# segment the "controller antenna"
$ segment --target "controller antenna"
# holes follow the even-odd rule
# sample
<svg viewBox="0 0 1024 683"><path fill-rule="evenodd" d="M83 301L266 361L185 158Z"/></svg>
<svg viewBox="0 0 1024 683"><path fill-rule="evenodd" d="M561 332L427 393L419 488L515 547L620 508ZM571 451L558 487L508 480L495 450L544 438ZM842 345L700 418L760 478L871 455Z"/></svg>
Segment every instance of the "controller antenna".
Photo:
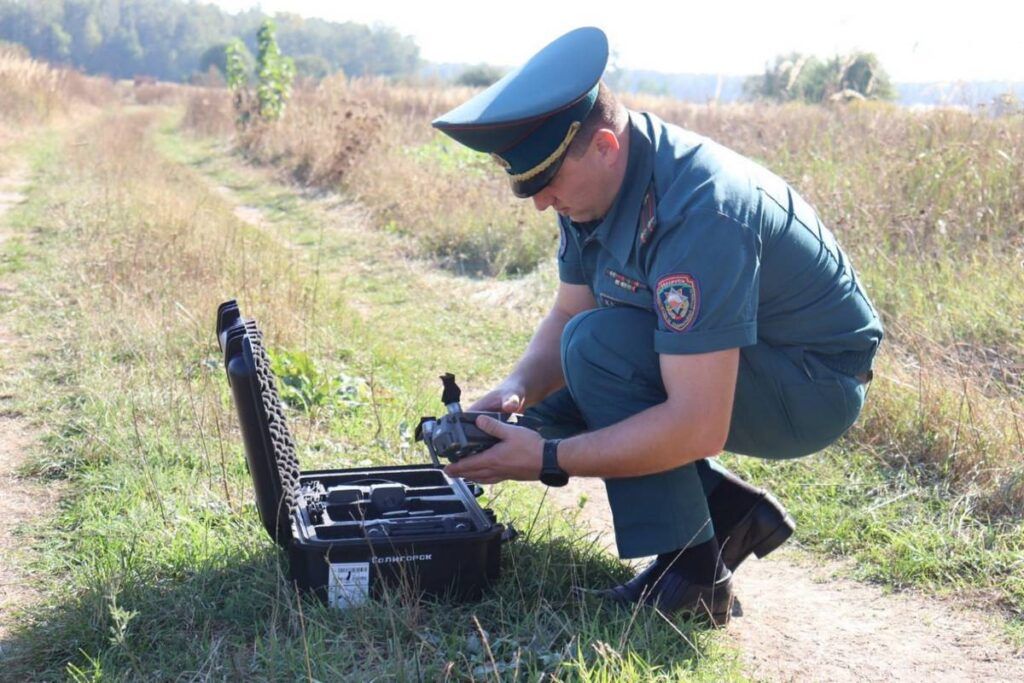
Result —
<svg viewBox="0 0 1024 683"><path fill-rule="evenodd" d="M461 394L461 390L455 381L455 376L451 373L446 373L440 377L443 383L442 403L444 403L449 413L457 413L462 412L460 404Z"/></svg>
<svg viewBox="0 0 1024 683"><path fill-rule="evenodd" d="M451 373L444 373L441 377L441 381L444 385L444 389L441 393L441 401L449 413L462 413L462 406L458 403L462 396L462 390L455 382L455 376Z"/></svg>

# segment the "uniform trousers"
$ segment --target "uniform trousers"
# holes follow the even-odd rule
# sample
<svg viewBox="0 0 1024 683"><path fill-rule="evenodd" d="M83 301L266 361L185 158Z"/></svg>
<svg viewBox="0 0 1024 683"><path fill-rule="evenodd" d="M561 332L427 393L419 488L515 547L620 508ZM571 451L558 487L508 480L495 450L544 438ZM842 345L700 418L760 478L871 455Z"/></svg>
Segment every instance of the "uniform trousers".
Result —
<svg viewBox="0 0 1024 683"><path fill-rule="evenodd" d="M865 385L856 378L831 369L816 353L796 346L775 347L762 343L741 348L733 410L725 449L729 452L771 459L795 458L819 451L840 437L856 420L865 398ZM561 339L561 361L566 385L529 409L526 413L542 422L541 433L546 438L562 438L607 427L666 400L653 334L658 324L654 313L637 308L621 306L590 309L569 320ZM720 483L724 468L716 459L706 459L654 474L605 480L620 558L635 558L663 553L708 541L715 535L706 499Z"/></svg>

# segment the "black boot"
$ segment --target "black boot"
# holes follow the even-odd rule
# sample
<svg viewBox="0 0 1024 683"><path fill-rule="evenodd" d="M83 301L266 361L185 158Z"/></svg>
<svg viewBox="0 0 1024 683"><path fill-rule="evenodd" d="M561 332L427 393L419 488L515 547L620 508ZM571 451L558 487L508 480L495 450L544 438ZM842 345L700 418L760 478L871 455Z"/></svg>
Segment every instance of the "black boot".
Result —
<svg viewBox="0 0 1024 683"><path fill-rule="evenodd" d="M761 559L780 546L794 533L795 522L782 506L770 493L750 485L730 473L726 473L723 480L708 498L708 504L723 562L730 571L734 571L751 553Z"/></svg>
<svg viewBox="0 0 1024 683"><path fill-rule="evenodd" d="M625 606L644 604L654 607L667 614L678 614L709 620L712 626L721 627L728 623L733 602L731 572L721 564L717 542L713 540L689 549L662 554L644 570L626 583L598 593L601 597Z"/></svg>

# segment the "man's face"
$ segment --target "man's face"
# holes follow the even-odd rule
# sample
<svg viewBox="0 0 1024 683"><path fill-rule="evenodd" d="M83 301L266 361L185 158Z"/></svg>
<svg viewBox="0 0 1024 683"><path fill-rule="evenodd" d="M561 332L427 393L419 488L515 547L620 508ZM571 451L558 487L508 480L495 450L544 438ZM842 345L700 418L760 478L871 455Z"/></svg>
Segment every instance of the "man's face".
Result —
<svg viewBox="0 0 1024 683"><path fill-rule="evenodd" d="M543 211L550 207L560 214L576 222L586 222L596 220L604 216L612 205L618 188L611 187L614 181L612 166L617 148L613 151L601 143L599 130L583 155L576 158L570 155L565 158L559 170L549 184L532 197L536 210Z"/></svg>

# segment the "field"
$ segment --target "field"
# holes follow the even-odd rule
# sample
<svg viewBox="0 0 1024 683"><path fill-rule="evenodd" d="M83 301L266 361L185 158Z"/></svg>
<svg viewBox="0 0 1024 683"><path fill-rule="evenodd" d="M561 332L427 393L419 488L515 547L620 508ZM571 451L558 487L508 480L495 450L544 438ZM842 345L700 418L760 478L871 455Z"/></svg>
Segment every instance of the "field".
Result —
<svg viewBox="0 0 1024 683"><path fill-rule="evenodd" d="M235 296L266 331L280 376L295 388L290 415L304 468L424 461L409 437L418 416L436 412L436 374L450 368L476 396L508 372L549 303L555 284L553 218L512 199L495 165L448 143L429 128L429 119L468 93L336 79L297 94L281 124L236 133L224 91L167 87L141 96L97 84L88 99L72 88L36 85L53 103L4 109L0 177L21 170L23 199L0 217L0 331L5 342L0 414L27 434L17 481L60 496L18 523L18 563L4 571L34 588L3 625L4 679L515 680L723 680L752 675L729 636L648 613L612 614L570 595L571 586L601 587L631 571L596 543L585 522L593 504L554 505L536 485L504 484L488 490L488 502L525 533L507 552L503 580L483 603L454 606L397 598L378 609L339 614L298 596L282 579L283 561L259 525L212 326L217 303ZM648 100L630 101L756 158L792 182L818 209L849 253L884 320L887 336L862 420L839 444L811 458L779 464L725 456L737 470L773 490L797 517L799 542L808 558L845 557L854 577L944 600L951 594L996 616L1005 642L1020 644L1024 630L1024 385L1024 120L942 111L919 114L886 107L713 107Z"/></svg>

